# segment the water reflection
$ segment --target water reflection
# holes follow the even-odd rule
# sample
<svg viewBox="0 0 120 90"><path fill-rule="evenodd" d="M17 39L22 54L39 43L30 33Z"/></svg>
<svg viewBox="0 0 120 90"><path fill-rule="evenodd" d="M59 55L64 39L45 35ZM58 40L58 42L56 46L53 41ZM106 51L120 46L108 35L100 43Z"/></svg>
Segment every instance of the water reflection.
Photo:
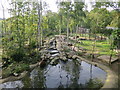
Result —
<svg viewBox="0 0 120 90"><path fill-rule="evenodd" d="M79 62L77 62L77 60L72 61L74 60L69 59L68 62L64 63L63 62L59 60L59 63L55 66L49 65L42 70L40 67L35 68L32 72L25 77L26 78L30 78L30 80L26 81L25 79L21 80L23 81L24 85L24 87L28 88L30 84L30 87L35 88L77 88L94 87L101 87L103 84L106 77L106 73L102 70L99 68L87 63L83 61ZM24 82L28 82L28 84L27 86Z"/></svg>
<svg viewBox="0 0 120 90"><path fill-rule="evenodd" d="M0 89L5 88L22 88L24 86L22 82L20 81L11 81L13 82L8 82L1 84L0 85Z"/></svg>
<svg viewBox="0 0 120 90"><path fill-rule="evenodd" d="M29 73L20 81L7 82L7 83L0 84L0 87L5 88L37 88L100 88L103 84L106 78L106 72L105 72L99 68L85 62L84 61L68 59L69 60L65 63L63 63L60 59L59 62L56 66L49 65L42 69L39 67L36 68Z"/></svg>

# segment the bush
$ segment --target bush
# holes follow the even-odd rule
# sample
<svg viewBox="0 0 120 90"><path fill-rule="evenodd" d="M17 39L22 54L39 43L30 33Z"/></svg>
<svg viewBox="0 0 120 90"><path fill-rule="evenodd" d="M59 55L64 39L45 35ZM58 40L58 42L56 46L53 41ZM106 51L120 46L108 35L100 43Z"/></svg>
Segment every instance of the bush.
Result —
<svg viewBox="0 0 120 90"><path fill-rule="evenodd" d="M16 65L15 69L14 69L13 73L20 73L26 70L29 70L29 65L27 64L19 64L21 65Z"/></svg>
<svg viewBox="0 0 120 90"><path fill-rule="evenodd" d="M2 78L5 78L11 75L12 73L12 69L10 68L6 68L8 69L2 69Z"/></svg>
<svg viewBox="0 0 120 90"><path fill-rule="evenodd" d="M9 76L13 75L13 73L20 73L26 70L26 71L29 70L29 65L22 62L19 63L19 64L15 62L14 62L7 67L8 68L3 68L2 73L2 77L5 78Z"/></svg>
<svg viewBox="0 0 120 90"><path fill-rule="evenodd" d="M16 49L13 51L11 51L10 55L9 55L12 60L15 61L19 62L23 60L24 58L25 57L26 57L25 51L22 49Z"/></svg>

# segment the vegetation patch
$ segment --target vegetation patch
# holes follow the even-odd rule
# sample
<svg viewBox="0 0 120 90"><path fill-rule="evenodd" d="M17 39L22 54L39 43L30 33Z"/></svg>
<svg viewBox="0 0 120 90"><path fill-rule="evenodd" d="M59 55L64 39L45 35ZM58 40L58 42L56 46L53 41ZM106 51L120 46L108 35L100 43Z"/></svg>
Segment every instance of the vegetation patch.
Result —
<svg viewBox="0 0 120 90"><path fill-rule="evenodd" d="M7 67L2 69L2 78L5 78L9 76L13 76L14 73L16 73L20 74L21 72L29 70L29 64L28 64L21 62L19 63L15 62L11 64Z"/></svg>

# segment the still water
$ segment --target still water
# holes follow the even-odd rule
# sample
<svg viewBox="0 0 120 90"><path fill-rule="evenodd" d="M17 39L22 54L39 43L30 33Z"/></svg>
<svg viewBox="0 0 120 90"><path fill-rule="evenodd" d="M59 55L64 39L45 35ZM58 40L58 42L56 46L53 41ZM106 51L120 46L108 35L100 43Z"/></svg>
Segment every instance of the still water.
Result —
<svg viewBox="0 0 120 90"><path fill-rule="evenodd" d="M42 69L39 67L37 67L27 74L22 80L18 81L15 82L15 81L10 84L12 82L8 82L1 85L3 86L1 87L6 88L6 86L12 88L13 85L15 89L14 83L16 86L16 87L23 88L99 88L104 84L106 77L106 72L105 72L101 69L85 62L84 61L68 59L68 61L66 63L59 60L59 63L55 66L49 65Z"/></svg>
<svg viewBox="0 0 120 90"><path fill-rule="evenodd" d="M101 86L104 82L106 77L106 72L105 72L101 69L85 62L83 61L78 60L74 60L68 59L69 60L65 63L60 60L59 59L59 63L55 66L49 65L45 68L44 69L40 69L40 67L35 68L32 72L31 72L22 80L24 84L24 87L26 88L30 87L28 88L80 88L82 87L86 88L90 87L91 84L93 87L97 87L97 88ZM92 84L97 84L96 86Z"/></svg>

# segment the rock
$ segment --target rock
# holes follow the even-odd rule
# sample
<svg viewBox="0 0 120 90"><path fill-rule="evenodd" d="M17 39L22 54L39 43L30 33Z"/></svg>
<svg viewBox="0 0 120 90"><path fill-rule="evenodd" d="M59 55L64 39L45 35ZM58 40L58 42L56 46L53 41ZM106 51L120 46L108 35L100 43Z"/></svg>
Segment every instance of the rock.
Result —
<svg viewBox="0 0 120 90"><path fill-rule="evenodd" d="M42 54L41 58L43 59L44 57Z"/></svg>
<svg viewBox="0 0 120 90"><path fill-rule="evenodd" d="M48 58L51 60L55 58L53 57Z"/></svg>
<svg viewBox="0 0 120 90"><path fill-rule="evenodd" d="M50 54L47 54L47 55L48 60L51 56Z"/></svg>
<svg viewBox="0 0 120 90"><path fill-rule="evenodd" d="M60 60L65 61L67 61L67 58L64 56L60 56Z"/></svg>
<svg viewBox="0 0 120 90"><path fill-rule="evenodd" d="M68 59L66 57L62 57L62 60L65 61Z"/></svg>
<svg viewBox="0 0 120 90"><path fill-rule="evenodd" d="M17 73L13 73L13 75L17 77L18 76L20 75Z"/></svg>
<svg viewBox="0 0 120 90"><path fill-rule="evenodd" d="M51 65L55 65L58 64L59 58L60 57L57 57L53 59L50 63Z"/></svg>
<svg viewBox="0 0 120 90"><path fill-rule="evenodd" d="M62 56L63 56L67 55L63 52L62 54L61 52Z"/></svg>
<svg viewBox="0 0 120 90"><path fill-rule="evenodd" d="M50 54L53 54L58 53L60 52L56 50L52 50L51 52L50 50Z"/></svg>
<svg viewBox="0 0 120 90"><path fill-rule="evenodd" d="M77 55L73 55L72 57L73 59L77 59L79 57Z"/></svg>
<svg viewBox="0 0 120 90"><path fill-rule="evenodd" d="M107 55L103 55L98 57L97 58L102 60L108 63L109 63L110 58L111 57ZM118 60L118 58L116 57L112 57L111 59L111 63Z"/></svg>
<svg viewBox="0 0 120 90"><path fill-rule="evenodd" d="M72 55L68 55L68 58L71 59L72 59Z"/></svg>
<svg viewBox="0 0 120 90"><path fill-rule="evenodd" d="M54 48L56 47L53 46L49 47L49 49L56 49Z"/></svg>
<svg viewBox="0 0 120 90"><path fill-rule="evenodd" d="M56 57L57 56L58 58L59 54L60 53L58 53L50 55L53 57Z"/></svg>

